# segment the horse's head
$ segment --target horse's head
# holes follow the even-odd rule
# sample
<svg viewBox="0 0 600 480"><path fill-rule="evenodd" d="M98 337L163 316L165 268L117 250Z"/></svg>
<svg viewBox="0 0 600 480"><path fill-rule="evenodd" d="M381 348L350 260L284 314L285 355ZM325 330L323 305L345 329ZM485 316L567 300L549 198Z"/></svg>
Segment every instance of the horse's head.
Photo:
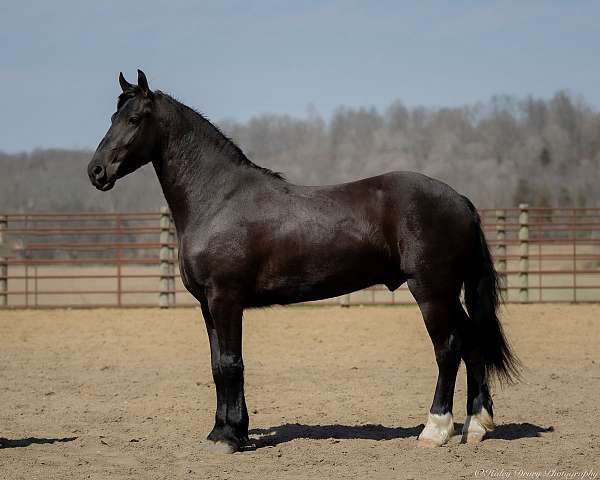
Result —
<svg viewBox="0 0 600 480"><path fill-rule="evenodd" d="M105 191L110 190L118 179L134 171L145 164L151 161L156 154L159 144L158 122L155 115L155 95L149 88L145 74L138 69L138 85L131 84L125 80L122 73L119 74L119 82L123 92L119 97L116 111L111 118L111 126L99 145L93 157L88 166L88 175L93 185L100 190Z"/></svg>

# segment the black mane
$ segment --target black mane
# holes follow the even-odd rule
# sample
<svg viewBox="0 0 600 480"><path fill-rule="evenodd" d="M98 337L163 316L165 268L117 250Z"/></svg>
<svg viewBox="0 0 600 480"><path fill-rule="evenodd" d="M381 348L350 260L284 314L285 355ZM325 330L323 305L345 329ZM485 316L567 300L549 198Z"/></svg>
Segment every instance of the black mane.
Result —
<svg viewBox="0 0 600 480"><path fill-rule="evenodd" d="M271 177L279 180L286 181L283 175L270 169L255 164L247 157L240 147L235 144L234 141L221 131L219 127L214 124L206 117L194 109L184 104L166 93L156 90L155 94L161 96L184 112L186 112L199 121L199 125L205 135L215 138L221 146L222 150L228 152L230 158L239 164L250 168L258 170ZM137 92L130 93L125 92L119 96L119 101L125 103L131 96L135 96Z"/></svg>

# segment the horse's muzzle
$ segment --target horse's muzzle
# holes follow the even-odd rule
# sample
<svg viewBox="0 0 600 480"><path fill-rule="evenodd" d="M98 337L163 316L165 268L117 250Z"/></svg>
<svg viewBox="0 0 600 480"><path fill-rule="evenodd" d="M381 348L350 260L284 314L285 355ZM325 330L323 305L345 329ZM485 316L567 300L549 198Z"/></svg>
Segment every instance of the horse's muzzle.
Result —
<svg viewBox="0 0 600 480"><path fill-rule="evenodd" d="M88 167L88 175L92 184L99 190L103 191L107 191L113 188L115 182L108 177L106 169L101 163L91 161Z"/></svg>

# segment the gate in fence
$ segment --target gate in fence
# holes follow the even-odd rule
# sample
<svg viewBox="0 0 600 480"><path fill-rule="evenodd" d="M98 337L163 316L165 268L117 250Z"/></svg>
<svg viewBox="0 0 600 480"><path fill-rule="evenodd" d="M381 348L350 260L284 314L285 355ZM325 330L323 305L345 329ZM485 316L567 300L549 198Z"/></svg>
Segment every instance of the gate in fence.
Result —
<svg viewBox="0 0 600 480"><path fill-rule="evenodd" d="M8 214L0 215L0 308L73 307L191 306L197 304L182 286L177 264L177 248L174 225L167 208L156 212L130 213ZM502 295L507 302L600 302L600 209L564 208L532 208L521 204L518 208L480 210L485 232L502 282ZM380 285L363 291L317 303L362 304L406 304L414 301L405 285L392 294Z"/></svg>

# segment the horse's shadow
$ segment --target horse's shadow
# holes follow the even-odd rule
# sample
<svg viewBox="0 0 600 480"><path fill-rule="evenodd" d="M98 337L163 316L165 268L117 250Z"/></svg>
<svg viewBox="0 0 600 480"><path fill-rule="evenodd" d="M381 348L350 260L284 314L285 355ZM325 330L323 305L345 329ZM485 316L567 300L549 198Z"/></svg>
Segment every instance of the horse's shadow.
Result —
<svg viewBox="0 0 600 480"><path fill-rule="evenodd" d="M27 447L33 444L44 444L65 443L73 441L79 437L48 438L43 438L31 437L19 439L11 439L0 437L0 449L11 448L18 448Z"/></svg>
<svg viewBox="0 0 600 480"><path fill-rule="evenodd" d="M346 425L317 425L295 424L283 424L279 426L262 429L250 429L250 441L244 450L253 450L276 445L301 438L317 440L330 439L364 439L376 441L417 437L424 427L423 423L413 427L389 427L371 424L350 426ZM528 423L510 423L497 426L495 430L487 434L486 438L504 440L514 440L522 438L529 438L540 437L542 433L555 431L553 427L544 427ZM462 431L462 424L455 424L455 429L457 433Z"/></svg>
<svg viewBox="0 0 600 480"><path fill-rule="evenodd" d="M413 427L389 427L371 424L350 426L346 425L316 425L294 424L283 424L279 426L262 429L253 429L249 431L250 439L249 445L245 449L252 450L280 444L301 438L317 440L330 439L355 439L388 440L398 438L416 437L423 428L423 424Z"/></svg>
<svg viewBox="0 0 600 480"><path fill-rule="evenodd" d="M552 426L544 427L526 422L524 423L510 423L497 425L495 429L487 434L485 438L492 439L497 439L509 441L524 438L530 438L541 437L542 433L554 432L554 427Z"/></svg>

